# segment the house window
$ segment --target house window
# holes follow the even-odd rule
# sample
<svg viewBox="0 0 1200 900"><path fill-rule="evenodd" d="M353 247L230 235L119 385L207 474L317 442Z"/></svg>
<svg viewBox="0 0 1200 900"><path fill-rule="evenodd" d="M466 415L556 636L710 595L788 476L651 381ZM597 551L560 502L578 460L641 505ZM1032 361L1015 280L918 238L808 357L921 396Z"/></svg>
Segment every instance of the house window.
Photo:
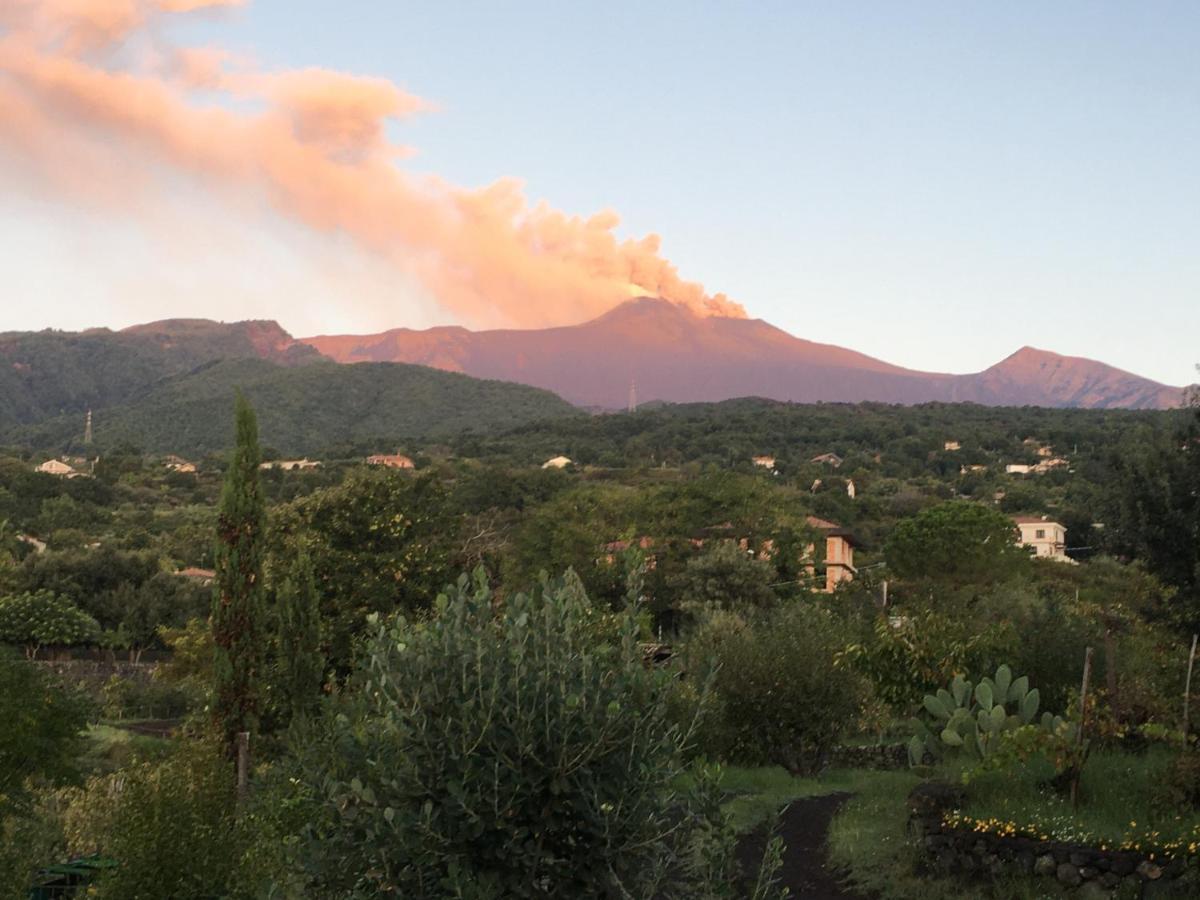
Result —
<svg viewBox="0 0 1200 900"><path fill-rule="evenodd" d="M1036 539L1045 539L1046 535L1045 529L1036 529Z"/></svg>

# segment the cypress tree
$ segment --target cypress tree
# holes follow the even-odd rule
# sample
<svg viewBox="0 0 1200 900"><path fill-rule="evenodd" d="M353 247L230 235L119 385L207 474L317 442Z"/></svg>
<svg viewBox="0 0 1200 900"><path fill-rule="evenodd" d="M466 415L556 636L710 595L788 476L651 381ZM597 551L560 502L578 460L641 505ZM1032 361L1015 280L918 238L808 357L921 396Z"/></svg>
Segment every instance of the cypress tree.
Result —
<svg viewBox="0 0 1200 900"><path fill-rule="evenodd" d="M238 732L255 730L258 723L260 670L263 653L261 628L264 606L263 576L263 547L265 540L265 509L259 477L260 453L256 416L248 401L239 393L236 403L236 444L225 479L218 516L215 554L216 574L211 622L214 642L214 714L218 727L232 749Z"/></svg>
<svg viewBox="0 0 1200 900"><path fill-rule="evenodd" d="M324 673L324 658L320 651L319 618L319 603L312 562L306 547L300 542L288 572L281 580L276 595L278 607L278 682L283 695L281 704L293 718L311 713L320 691Z"/></svg>

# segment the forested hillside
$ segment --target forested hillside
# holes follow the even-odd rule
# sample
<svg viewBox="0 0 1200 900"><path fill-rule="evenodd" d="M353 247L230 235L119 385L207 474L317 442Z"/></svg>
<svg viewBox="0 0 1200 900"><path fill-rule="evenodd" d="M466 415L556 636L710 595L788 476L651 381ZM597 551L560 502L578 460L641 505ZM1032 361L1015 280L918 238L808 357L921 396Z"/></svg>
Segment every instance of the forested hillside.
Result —
<svg viewBox="0 0 1200 900"><path fill-rule="evenodd" d="M0 333L0 431L75 412L79 430L84 412L132 402L163 379L186 372L212 360L232 358L265 358L281 364L296 364L321 359L316 351L296 343L274 322L245 322L228 325L204 320L177 320L149 324L118 332L100 328L79 333L56 331Z"/></svg>
<svg viewBox="0 0 1200 900"><path fill-rule="evenodd" d="M215 361L185 374L164 379L133 402L95 413L95 443L98 450L129 444L153 453L201 454L229 447L233 437L229 413L235 392L243 391L259 409L264 443L282 454L311 454L364 442L387 446L396 441L493 431L538 419L584 415L550 392L520 385L476 379L417 366L386 363L343 366L327 361L289 368L265 360L245 358ZM62 416L35 426L7 430L3 439L23 445L56 450L77 449L82 433L80 416Z"/></svg>

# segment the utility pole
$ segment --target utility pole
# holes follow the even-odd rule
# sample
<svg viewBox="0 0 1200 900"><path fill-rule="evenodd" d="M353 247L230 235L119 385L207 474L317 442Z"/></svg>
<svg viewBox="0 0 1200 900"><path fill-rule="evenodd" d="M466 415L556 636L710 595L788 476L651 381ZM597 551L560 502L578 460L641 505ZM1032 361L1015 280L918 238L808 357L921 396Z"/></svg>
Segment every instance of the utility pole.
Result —
<svg viewBox="0 0 1200 900"><path fill-rule="evenodd" d="M89 408L86 413L85 424L85 430L83 440L84 445L92 445L93 439L92 411Z"/></svg>

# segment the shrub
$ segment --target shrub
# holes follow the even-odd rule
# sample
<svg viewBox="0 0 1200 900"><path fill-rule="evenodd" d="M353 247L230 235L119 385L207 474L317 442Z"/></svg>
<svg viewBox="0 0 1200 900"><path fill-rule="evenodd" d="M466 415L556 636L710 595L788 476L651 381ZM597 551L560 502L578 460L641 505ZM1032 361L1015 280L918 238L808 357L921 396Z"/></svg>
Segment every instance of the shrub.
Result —
<svg viewBox="0 0 1200 900"><path fill-rule="evenodd" d="M32 659L43 645L72 645L86 643L94 639L99 631L96 621L67 598L46 590L40 590L0 598L0 642L23 645L27 656Z"/></svg>
<svg viewBox="0 0 1200 900"><path fill-rule="evenodd" d="M780 764L794 772L810 772L818 768L830 749L854 726L863 692L861 680L846 666L836 664L835 658L844 644L841 628L831 615L816 607L795 605L752 621L743 627L730 627L721 634L699 635L700 642L709 641L718 666L714 683L718 723L706 733L713 742L710 751L741 764Z"/></svg>
<svg viewBox="0 0 1200 900"><path fill-rule="evenodd" d="M90 711L90 703L81 692L68 688L27 661L0 654L0 749L0 815L10 808L24 806L28 796L27 786L31 779L46 783L62 782L76 776L76 759L84 744L81 735Z"/></svg>
<svg viewBox="0 0 1200 900"><path fill-rule="evenodd" d="M59 835L52 816L48 810L38 808L25 814L5 815L0 811L0 900L27 900L31 896L30 888L38 871L53 860Z"/></svg>
<svg viewBox="0 0 1200 900"><path fill-rule="evenodd" d="M314 868L315 891L345 896L496 897L698 897L733 896L732 833L711 791L681 788L687 733L668 723L666 700L669 676L643 666L634 615L626 615L618 642L597 641L588 600L573 573L534 592L495 600L480 569L472 585L464 576L450 594L439 596L431 619L376 624L350 687L339 697L326 698L326 716L294 742L299 789L313 798L303 857Z"/></svg>
<svg viewBox="0 0 1200 900"><path fill-rule="evenodd" d="M1164 810L1190 812L1200 807L1200 754L1193 751L1185 751L1175 757L1162 776L1156 798L1157 805Z"/></svg>
<svg viewBox="0 0 1200 900"><path fill-rule="evenodd" d="M249 817L237 815L233 768L212 739L184 740L166 759L138 762L110 775L89 778L83 787L66 792L65 828L69 852L80 855L101 852L118 860L119 866L97 883L89 897L129 900L156 900L163 897L255 897L260 886L246 864L263 842Z"/></svg>
<svg viewBox="0 0 1200 900"><path fill-rule="evenodd" d="M986 670L995 666L1017 641L1015 631L1011 625L951 617L931 611L902 616L895 620L879 618L873 632L866 640L850 644L841 657L869 680L878 696L900 713L907 714L920 704L924 694L948 683L955 674L964 671Z"/></svg>

